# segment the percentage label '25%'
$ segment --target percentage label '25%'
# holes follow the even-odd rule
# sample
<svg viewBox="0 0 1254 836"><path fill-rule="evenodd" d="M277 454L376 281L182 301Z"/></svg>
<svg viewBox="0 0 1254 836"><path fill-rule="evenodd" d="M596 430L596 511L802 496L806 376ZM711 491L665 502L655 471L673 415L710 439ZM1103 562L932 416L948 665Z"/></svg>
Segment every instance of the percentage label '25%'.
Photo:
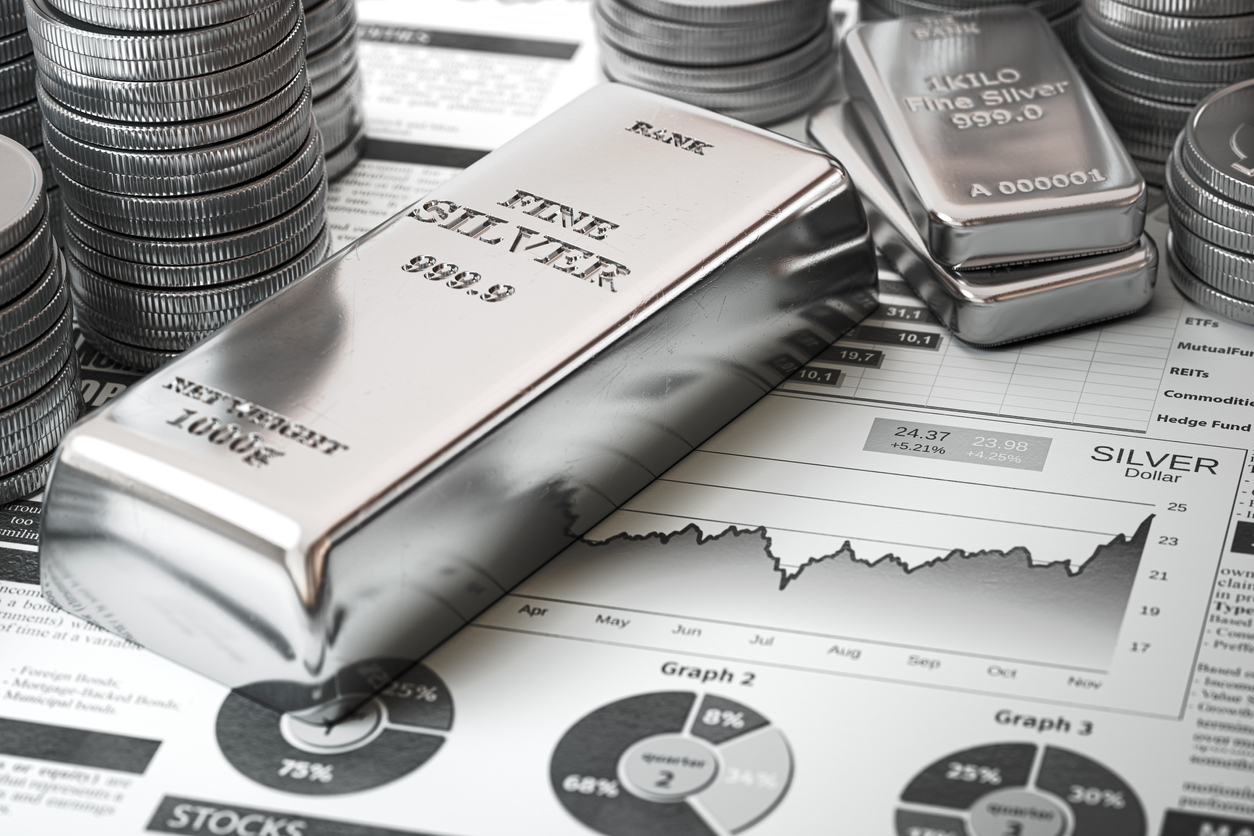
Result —
<svg viewBox="0 0 1254 836"><path fill-rule="evenodd" d="M868 451L1017 469L1039 471L1043 469L1052 442L1051 438L988 430L928 424L876 417L863 449Z"/></svg>

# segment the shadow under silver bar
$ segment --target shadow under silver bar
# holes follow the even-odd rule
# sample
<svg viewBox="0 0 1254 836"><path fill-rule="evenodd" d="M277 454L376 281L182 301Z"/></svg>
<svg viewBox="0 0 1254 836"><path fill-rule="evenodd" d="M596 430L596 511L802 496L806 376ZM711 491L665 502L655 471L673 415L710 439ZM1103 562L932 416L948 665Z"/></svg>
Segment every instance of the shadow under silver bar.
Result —
<svg viewBox="0 0 1254 836"><path fill-rule="evenodd" d="M66 609L282 710L333 720L464 624L829 344L873 308L874 256L865 215L843 169L821 152L740 122L625 86L607 84L589 92L435 190L420 202L141 382L70 432L47 489L41 536L44 593Z"/></svg>
<svg viewBox="0 0 1254 836"><path fill-rule="evenodd" d="M886 139L862 103L848 101L826 107L810 117L809 132L813 139L841 162L855 184L868 215L876 244L943 324L961 340L979 346L992 346L1038 336L1136 312L1150 302L1157 274L1158 253L1152 239L1143 233L1134 246L1117 252L1042 263L961 272L936 261L896 196L879 163Z"/></svg>
<svg viewBox="0 0 1254 836"><path fill-rule="evenodd" d="M951 16L910 18L861 24L847 35L843 50L844 78L850 97L867 102L895 148L890 175L916 226L937 261L966 269L1110 251L1133 245L1142 232L1147 198L1143 179L1044 17L1021 6L1004 6Z"/></svg>

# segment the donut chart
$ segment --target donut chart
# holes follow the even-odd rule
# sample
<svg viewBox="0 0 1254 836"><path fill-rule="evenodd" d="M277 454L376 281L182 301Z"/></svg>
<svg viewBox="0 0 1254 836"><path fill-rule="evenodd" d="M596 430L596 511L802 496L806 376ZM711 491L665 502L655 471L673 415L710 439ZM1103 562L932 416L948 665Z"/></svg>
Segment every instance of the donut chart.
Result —
<svg viewBox="0 0 1254 836"><path fill-rule="evenodd" d="M1059 747L1024 743L998 743L957 752L937 761L915 776L902 794L896 813L897 836L1007 836L1146 836L1146 815L1136 793L1114 772L1087 757Z"/></svg>
<svg viewBox="0 0 1254 836"><path fill-rule="evenodd" d="M716 695L687 692L657 692L634 696L596 709L571 727L558 744L551 759L550 779L560 802L578 821L607 836L710 836L721 833L741 833L768 815L785 796L792 777L792 757L786 739L766 718L745 705Z"/></svg>
<svg viewBox="0 0 1254 836"><path fill-rule="evenodd" d="M309 795L335 795L375 788L404 776L423 765L439 751L452 727L453 705L446 685L436 674L424 666L416 665L394 680L349 717L332 726L313 725L273 711L233 691L220 707L215 728L220 751L236 770L257 783L286 792Z"/></svg>

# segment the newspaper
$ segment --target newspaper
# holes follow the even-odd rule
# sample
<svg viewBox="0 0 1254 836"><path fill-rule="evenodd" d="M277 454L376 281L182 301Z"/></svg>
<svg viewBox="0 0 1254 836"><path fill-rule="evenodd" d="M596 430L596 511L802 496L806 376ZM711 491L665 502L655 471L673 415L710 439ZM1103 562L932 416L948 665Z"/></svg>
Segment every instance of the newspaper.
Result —
<svg viewBox="0 0 1254 836"><path fill-rule="evenodd" d="M347 836L545 834L860 834L892 836L1237 836L1254 831L1254 389L1254 331L1192 306L1162 276L1151 307L1135 316L1002 349L978 350L953 340L890 269L881 269L879 310L330 733L322 735L262 709L213 682L48 606L37 588L37 500L8 507L0 531L0 834L184 833L247 836ZM84 393L97 405L125 389L126 373L87 353ZM362 3L363 28L397 24ZM1162 246L1166 212L1160 206L1147 227ZM587 14L587 6L558 0L557 9ZM474 148L468 131L445 148Z"/></svg>

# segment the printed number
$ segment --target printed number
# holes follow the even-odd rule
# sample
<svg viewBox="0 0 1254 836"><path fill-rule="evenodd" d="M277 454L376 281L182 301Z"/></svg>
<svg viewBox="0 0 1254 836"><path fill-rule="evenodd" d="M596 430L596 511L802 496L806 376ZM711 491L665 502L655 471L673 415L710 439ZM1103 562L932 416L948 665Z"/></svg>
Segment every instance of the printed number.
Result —
<svg viewBox="0 0 1254 836"><path fill-rule="evenodd" d="M1178 538L1170 536L1160 536L1158 539L1158 544L1166 546L1178 546Z"/></svg>
<svg viewBox="0 0 1254 836"><path fill-rule="evenodd" d="M1148 579L1151 580L1167 581L1168 577L1167 572L1158 570L1153 570L1149 572Z"/></svg>
<svg viewBox="0 0 1254 836"><path fill-rule="evenodd" d="M1140 614L1144 616L1155 617L1159 615L1161 611L1159 607L1153 606L1142 606Z"/></svg>
<svg viewBox="0 0 1254 836"><path fill-rule="evenodd" d="M751 687L753 684L756 677L756 674L752 672L746 672L742 674L741 685Z"/></svg>
<svg viewBox="0 0 1254 836"><path fill-rule="evenodd" d="M1145 653L1151 648L1151 644L1147 642L1132 642L1129 649L1134 653Z"/></svg>
<svg viewBox="0 0 1254 836"><path fill-rule="evenodd" d="M995 437L989 437L977 436L972 446L990 448L999 448L1023 452L1027 452L1030 443L1026 441L1004 440L1000 440Z"/></svg>
<svg viewBox="0 0 1254 836"><path fill-rule="evenodd" d="M435 257L428 255L420 255L401 265L402 270L409 273L420 273L422 277L431 281L442 281L448 288L465 290L467 295L476 297L487 302L499 302L514 295L515 290L512 286L500 284L493 285L482 291L472 287L482 281L482 276L475 272L461 269L458 265L448 262L439 262Z"/></svg>
<svg viewBox="0 0 1254 836"><path fill-rule="evenodd" d="M1168 506L1168 511L1183 512L1187 512L1187 504L1178 502L1171 502Z"/></svg>

